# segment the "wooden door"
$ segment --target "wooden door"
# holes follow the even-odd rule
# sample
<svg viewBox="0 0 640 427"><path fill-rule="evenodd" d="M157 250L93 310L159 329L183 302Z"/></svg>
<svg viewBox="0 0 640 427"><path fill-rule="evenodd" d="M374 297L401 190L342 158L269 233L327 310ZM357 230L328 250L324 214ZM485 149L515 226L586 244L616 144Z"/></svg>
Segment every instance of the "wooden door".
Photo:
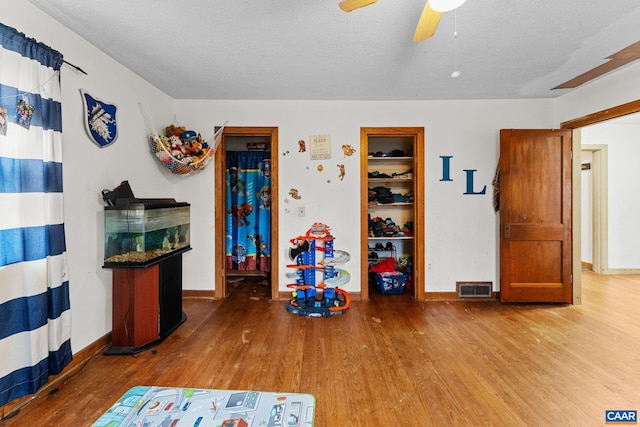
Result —
<svg viewBox="0 0 640 427"><path fill-rule="evenodd" d="M502 302L551 302L572 303L572 215L571 210L572 192L572 146L570 130L500 130L500 289Z"/></svg>

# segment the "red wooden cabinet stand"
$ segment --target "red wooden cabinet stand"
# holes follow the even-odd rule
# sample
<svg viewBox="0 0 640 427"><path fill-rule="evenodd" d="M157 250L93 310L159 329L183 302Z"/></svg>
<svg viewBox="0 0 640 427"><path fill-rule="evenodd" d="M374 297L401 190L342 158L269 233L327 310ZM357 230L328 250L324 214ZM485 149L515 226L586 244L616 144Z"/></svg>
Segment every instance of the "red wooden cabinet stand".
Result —
<svg viewBox="0 0 640 427"><path fill-rule="evenodd" d="M134 354L159 344L186 320L186 315L182 310L182 254L182 250L147 266L123 267L113 267L113 291L112 324L112 346L104 353L112 355Z"/></svg>

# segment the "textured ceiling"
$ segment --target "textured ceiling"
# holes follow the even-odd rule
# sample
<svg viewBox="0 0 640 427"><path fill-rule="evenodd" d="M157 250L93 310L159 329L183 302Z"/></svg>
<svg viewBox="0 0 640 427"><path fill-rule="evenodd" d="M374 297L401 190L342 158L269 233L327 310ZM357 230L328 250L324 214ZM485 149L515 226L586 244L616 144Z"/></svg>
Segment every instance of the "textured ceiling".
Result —
<svg viewBox="0 0 640 427"><path fill-rule="evenodd" d="M111 0L107 2L80 0L29 0L36 6L175 99L280 100L396 100L534 98L555 97L572 89L551 90L556 86L605 62L606 57L640 40L640 2L636 0L587 1L581 0L469 0L456 11L444 13L434 37L418 44L411 40L425 0L384 0L347 14L338 8L338 0ZM67 57L81 67L91 59ZM457 79L450 76L453 70L462 71Z"/></svg>

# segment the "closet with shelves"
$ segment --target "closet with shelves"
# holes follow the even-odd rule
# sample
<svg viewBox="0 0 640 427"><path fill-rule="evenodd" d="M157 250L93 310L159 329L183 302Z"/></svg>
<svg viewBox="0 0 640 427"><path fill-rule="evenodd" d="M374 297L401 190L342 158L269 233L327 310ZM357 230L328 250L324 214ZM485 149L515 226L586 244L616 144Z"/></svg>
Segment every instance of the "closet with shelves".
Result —
<svg viewBox="0 0 640 427"><path fill-rule="evenodd" d="M396 270L405 274L407 279L405 292L412 292L414 297L424 300L424 287L422 270L424 263L424 241L423 237L424 209L424 163L423 159L424 147L424 129L420 127L381 127L379 128L361 128L361 211L362 253L368 255L362 257L362 279L361 297L368 300L370 289L368 278L375 284L375 277L372 273L379 269L381 262L392 258Z"/></svg>

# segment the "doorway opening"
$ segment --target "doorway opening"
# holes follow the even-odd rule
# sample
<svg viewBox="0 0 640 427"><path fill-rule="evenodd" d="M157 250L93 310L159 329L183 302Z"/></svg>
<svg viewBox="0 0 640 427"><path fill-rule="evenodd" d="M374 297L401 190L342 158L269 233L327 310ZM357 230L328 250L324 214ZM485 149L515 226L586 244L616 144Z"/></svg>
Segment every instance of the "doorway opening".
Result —
<svg viewBox="0 0 640 427"><path fill-rule="evenodd" d="M414 298L421 300L425 298L424 265L424 127L365 127L360 129L361 165L361 254L363 255L361 265L361 300L369 300L370 286L380 292L380 272L402 273L401 280L406 280L405 286L412 291ZM382 268L374 270L374 266Z"/></svg>
<svg viewBox="0 0 640 427"><path fill-rule="evenodd" d="M573 245L572 249L573 257L573 264L572 269L575 274L573 276L573 300L574 304L581 304L581 276L582 264L581 241L581 167L580 156L574 156L573 179L572 194L573 192L573 201L572 205L573 215L572 225L573 231ZM636 100L631 102L597 112L581 117L561 123L561 127L565 129L572 129L574 135L573 142L574 146L573 153L580 153L581 147L580 128L631 114L640 112L640 100Z"/></svg>
<svg viewBox="0 0 640 427"><path fill-rule="evenodd" d="M278 146L277 127L225 127L215 158L216 163L215 182L215 294L216 298L226 298L231 290L245 282L254 285L258 284L269 288L268 293L272 299L278 299L278 236L277 159Z"/></svg>
<svg viewBox="0 0 640 427"><path fill-rule="evenodd" d="M600 274L604 273L607 269L607 256L608 226L608 187L607 182L608 146L597 144L581 144L582 153L581 180L581 260L582 268Z"/></svg>

